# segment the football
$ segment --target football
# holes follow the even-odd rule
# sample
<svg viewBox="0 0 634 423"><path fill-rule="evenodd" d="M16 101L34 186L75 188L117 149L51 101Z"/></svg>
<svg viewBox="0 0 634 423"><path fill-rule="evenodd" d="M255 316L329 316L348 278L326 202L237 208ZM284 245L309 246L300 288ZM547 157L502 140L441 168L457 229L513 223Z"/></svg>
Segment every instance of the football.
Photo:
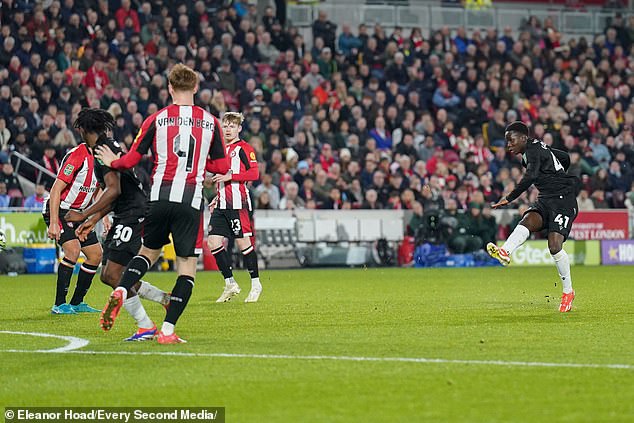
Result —
<svg viewBox="0 0 634 423"><path fill-rule="evenodd" d="M5 231L0 230L0 251L4 251L4 250L6 246L6 236L4 232Z"/></svg>

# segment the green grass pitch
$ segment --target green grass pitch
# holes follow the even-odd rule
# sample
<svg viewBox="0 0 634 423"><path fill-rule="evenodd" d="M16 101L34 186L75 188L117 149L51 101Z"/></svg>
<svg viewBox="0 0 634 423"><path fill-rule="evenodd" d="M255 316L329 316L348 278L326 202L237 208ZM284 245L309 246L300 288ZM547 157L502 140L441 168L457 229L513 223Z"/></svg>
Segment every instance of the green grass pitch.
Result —
<svg viewBox="0 0 634 423"><path fill-rule="evenodd" d="M226 406L227 422L634 422L634 269L630 267L573 267L573 279L577 296L571 313L560 314L557 310L561 290L554 267L537 268L441 269L340 269L261 272L264 291L258 304L243 304L249 288L246 271L236 274L244 292L233 303L214 304L224 282L218 273L199 273L192 299L176 330L189 344L165 347L153 342L128 344L120 341L134 331L133 320L123 311L112 332L104 333L98 328L98 315L53 316L48 313L54 296L54 276L0 277L0 331L19 331L74 336L91 342L78 351L108 352L104 354L28 352L65 346L64 340L0 333L0 406ZM101 309L110 290L95 280L86 301ZM145 279L167 290L173 286L174 273L151 273ZM149 314L159 323L165 315L160 305L143 301ZM164 352L195 353L168 356Z"/></svg>

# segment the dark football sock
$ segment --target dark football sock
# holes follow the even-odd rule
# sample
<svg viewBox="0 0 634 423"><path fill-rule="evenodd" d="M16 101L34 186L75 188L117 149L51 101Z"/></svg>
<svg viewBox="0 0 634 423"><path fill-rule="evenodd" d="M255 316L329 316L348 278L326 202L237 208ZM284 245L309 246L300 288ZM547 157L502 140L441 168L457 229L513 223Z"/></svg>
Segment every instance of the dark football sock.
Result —
<svg viewBox="0 0 634 423"><path fill-rule="evenodd" d="M71 305L77 305L82 302L90 287L93 279L97 270L100 265L92 265L84 263L81 267L76 287L72 298L70 302Z"/></svg>
<svg viewBox="0 0 634 423"><path fill-rule="evenodd" d="M130 261L123 275L119 284L119 287L124 287L129 292L135 285L145 274L149 269L151 265L150 260L146 257L141 255L137 255Z"/></svg>
<svg viewBox="0 0 634 423"><path fill-rule="evenodd" d="M220 247L212 251L212 253L221 272L224 278L228 279L233 277L232 268L229 255L224 247Z"/></svg>
<svg viewBox="0 0 634 423"><path fill-rule="evenodd" d="M258 264L257 255L253 246L249 246L249 247L241 251L244 256L244 262L245 266L249 273L252 279L258 278L259 276Z"/></svg>
<svg viewBox="0 0 634 423"><path fill-rule="evenodd" d="M190 298L194 285L194 278L190 276L179 276L172 291L170 304L164 321L175 325L178 320L185 309Z"/></svg>
<svg viewBox="0 0 634 423"><path fill-rule="evenodd" d="M64 258L58 267L57 277L56 294L55 305L58 306L66 302L66 295L68 291L75 264L75 263L71 261L66 258Z"/></svg>

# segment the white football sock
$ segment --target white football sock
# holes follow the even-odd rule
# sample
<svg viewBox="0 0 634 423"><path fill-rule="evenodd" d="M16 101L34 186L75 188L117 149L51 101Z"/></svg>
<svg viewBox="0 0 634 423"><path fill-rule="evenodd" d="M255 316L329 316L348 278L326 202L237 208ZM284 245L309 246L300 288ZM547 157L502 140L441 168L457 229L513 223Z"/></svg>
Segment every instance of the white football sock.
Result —
<svg viewBox="0 0 634 423"><path fill-rule="evenodd" d="M556 254L552 256L555 262L563 287L563 293L568 294L573 292L571 276L570 268L570 264L569 257L563 249Z"/></svg>
<svg viewBox="0 0 634 423"><path fill-rule="evenodd" d="M502 248L510 255L527 240L530 235L530 231L523 225L519 224L516 227L501 248Z"/></svg>
<svg viewBox="0 0 634 423"><path fill-rule="evenodd" d="M163 322L162 328L161 331L164 335L172 335L174 332L174 324L169 323L167 322Z"/></svg>
<svg viewBox="0 0 634 423"><path fill-rule="evenodd" d="M139 328L149 329L154 327L154 324L148 316L142 304L138 295L134 296L125 300L123 305L126 310L130 313L135 320Z"/></svg>
<svg viewBox="0 0 634 423"><path fill-rule="evenodd" d="M260 291L262 290L262 286L260 281L258 276L258 278L254 278L251 280L252 286L251 285L251 290L256 290Z"/></svg>
<svg viewBox="0 0 634 423"><path fill-rule="evenodd" d="M233 276L229 278L226 278L225 281L226 286L232 285L237 283Z"/></svg>
<svg viewBox="0 0 634 423"><path fill-rule="evenodd" d="M123 296L124 303L128 296L128 292L126 288L120 286L116 288L115 289L116 292L118 290L122 292Z"/></svg>
<svg viewBox="0 0 634 423"><path fill-rule="evenodd" d="M145 281L141 280L141 285L138 291L138 295L142 298L155 302L163 304L166 297L166 293L158 288Z"/></svg>

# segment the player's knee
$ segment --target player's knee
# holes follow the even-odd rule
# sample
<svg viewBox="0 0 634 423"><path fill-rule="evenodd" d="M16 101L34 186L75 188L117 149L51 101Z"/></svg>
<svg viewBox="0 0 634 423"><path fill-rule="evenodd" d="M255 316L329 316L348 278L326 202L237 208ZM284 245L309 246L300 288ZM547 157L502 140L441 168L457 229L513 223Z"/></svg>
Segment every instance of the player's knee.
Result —
<svg viewBox="0 0 634 423"><path fill-rule="evenodd" d="M64 257L73 262L77 262L80 252L80 247L81 246L67 243L63 246Z"/></svg>
<svg viewBox="0 0 634 423"><path fill-rule="evenodd" d="M102 271L100 275L100 281L106 285L107 285L114 288L117 286L118 281L117 281L113 272L106 271Z"/></svg>
<svg viewBox="0 0 634 423"><path fill-rule="evenodd" d="M91 263L92 264L97 264L101 263L103 255L103 251L99 248L87 254L87 261Z"/></svg>
<svg viewBox="0 0 634 423"><path fill-rule="evenodd" d="M208 239L207 243L209 248L212 252L223 246L222 241L223 240L219 240L214 237L210 236Z"/></svg>
<svg viewBox="0 0 634 423"><path fill-rule="evenodd" d="M250 238L246 237L244 238L242 238L236 239L236 244L237 242L238 247L241 251L251 247L252 244L251 243Z"/></svg>
<svg viewBox="0 0 634 423"><path fill-rule="evenodd" d="M548 245L549 250L551 255L555 255L561 251L562 249L562 244L558 242L549 242Z"/></svg>

